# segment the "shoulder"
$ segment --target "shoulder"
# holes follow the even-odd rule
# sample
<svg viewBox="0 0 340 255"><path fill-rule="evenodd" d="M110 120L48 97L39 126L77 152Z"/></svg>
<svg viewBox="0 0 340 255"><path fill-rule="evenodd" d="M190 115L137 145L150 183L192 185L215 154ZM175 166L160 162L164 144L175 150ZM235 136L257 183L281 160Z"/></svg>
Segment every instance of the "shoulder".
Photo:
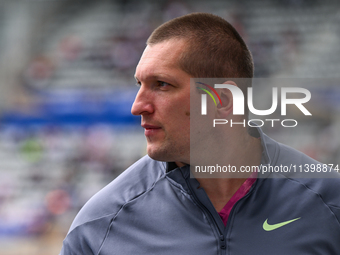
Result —
<svg viewBox="0 0 340 255"><path fill-rule="evenodd" d="M304 201L305 200L304 196L312 195L316 199L320 201L324 206L328 208L330 212L336 216L339 223L340 221L340 194L338 190L340 186L340 174L333 170L327 165L320 162L312 158L297 150L266 137L268 147L271 151L269 152L271 161L270 165L278 167L286 167L286 172L281 168L279 172L269 174L267 179L277 179L277 181L273 180L270 182L275 183L286 183L282 186L285 189L297 190L294 196L296 200Z"/></svg>
<svg viewBox="0 0 340 255"><path fill-rule="evenodd" d="M70 232L76 227L89 222L117 214L123 205L151 189L157 181L165 176L166 170L166 163L153 160L149 156L145 156L137 161L109 184L92 197L79 212L71 226Z"/></svg>
<svg viewBox="0 0 340 255"><path fill-rule="evenodd" d="M80 211L74 220L66 237L63 244L61 255L72 254L97 254L100 249L102 243L105 239L113 219L118 215L121 210L126 204L152 189L156 183L164 177L166 172L166 163L153 160L150 157L146 156L135 163L109 184L91 198Z"/></svg>

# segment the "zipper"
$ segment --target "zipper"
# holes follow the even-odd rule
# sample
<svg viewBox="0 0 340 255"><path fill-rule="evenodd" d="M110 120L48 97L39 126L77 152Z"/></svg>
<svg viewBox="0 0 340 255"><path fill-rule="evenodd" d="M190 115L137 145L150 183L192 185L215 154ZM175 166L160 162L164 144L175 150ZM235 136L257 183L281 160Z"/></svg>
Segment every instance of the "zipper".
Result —
<svg viewBox="0 0 340 255"><path fill-rule="evenodd" d="M230 212L228 219L227 224L225 229L228 229L231 221L232 221L232 218L234 218L234 212L238 206L240 202L250 196L258 182L258 177L255 182L254 182L252 186L246 195L241 198L236 202L232 208L232 210Z"/></svg>
<svg viewBox="0 0 340 255"><path fill-rule="evenodd" d="M226 249L226 239L223 232L220 229L214 217L210 211L211 210L208 210L204 204L202 204L196 195L187 178L185 179L187 184L196 202L199 206L208 216L213 222L218 232L219 236L219 248L223 250L227 250ZM224 253L223 251L221 252Z"/></svg>
<svg viewBox="0 0 340 255"><path fill-rule="evenodd" d="M226 254L226 248L227 246L226 241L226 237L224 234L229 227L230 223L234 217L234 212L242 200L243 200L250 196L253 192L255 188L258 184L259 180L258 177L246 195L244 196L235 203L229 215L227 224L225 227L223 233L220 229L214 217L211 212L207 209L205 205L200 202L187 178L185 178L187 185L189 188L196 202L200 207L201 209L207 213L210 218L214 222L215 226L216 227L219 234L219 246L221 250L225 250L221 252Z"/></svg>

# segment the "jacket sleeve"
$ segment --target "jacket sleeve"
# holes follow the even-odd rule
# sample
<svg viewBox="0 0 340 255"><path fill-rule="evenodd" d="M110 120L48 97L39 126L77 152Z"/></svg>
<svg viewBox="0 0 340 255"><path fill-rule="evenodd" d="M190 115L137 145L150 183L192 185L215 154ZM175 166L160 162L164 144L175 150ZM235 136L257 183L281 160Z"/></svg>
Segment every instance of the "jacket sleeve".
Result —
<svg viewBox="0 0 340 255"><path fill-rule="evenodd" d="M111 224L112 214L104 217L91 221L83 223L70 230L63 243L63 246L60 255L95 255L99 253L100 249L106 238L109 229Z"/></svg>

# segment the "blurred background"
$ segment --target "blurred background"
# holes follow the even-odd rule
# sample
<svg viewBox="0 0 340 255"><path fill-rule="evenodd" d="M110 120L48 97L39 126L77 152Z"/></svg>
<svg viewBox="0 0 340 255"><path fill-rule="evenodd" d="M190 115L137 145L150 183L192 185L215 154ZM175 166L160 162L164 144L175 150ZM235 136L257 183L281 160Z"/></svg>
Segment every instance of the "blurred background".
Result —
<svg viewBox="0 0 340 255"><path fill-rule="evenodd" d="M292 146L325 163L339 164L340 96L340 2L327 0L231 0L187 1L165 0L156 1L118 0L78 0L0 0L0 255L50 255L59 253L63 240L75 215L89 198L145 153L146 144L139 117L130 116L130 108L137 90L133 76L135 67L145 46L145 41L154 28L172 18L193 12L209 12L219 15L232 23L244 38L253 54L255 65L255 78L318 78L318 82L311 90L313 101L313 121L297 118L300 124L294 131L277 128L265 129L270 136ZM322 81L327 80L327 87Z"/></svg>

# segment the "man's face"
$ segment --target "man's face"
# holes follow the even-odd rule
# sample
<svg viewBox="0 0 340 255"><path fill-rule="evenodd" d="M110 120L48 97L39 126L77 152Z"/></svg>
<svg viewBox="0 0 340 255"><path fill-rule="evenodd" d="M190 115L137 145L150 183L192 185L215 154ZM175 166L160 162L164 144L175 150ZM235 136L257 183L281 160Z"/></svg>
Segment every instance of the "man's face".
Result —
<svg viewBox="0 0 340 255"><path fill-rule="evenodd" d="M190 153L190 75L183 71L178 66L178 60L180 55L185 49L186 45L184 41L175 39L171 39L151 46L147 46L137 66L135 77L140 87L131 110L132 114L137 115L141 115L141 124L145 131L145 135L147 139L147 152L150 157L156 160L189 163Z"/></svg>

